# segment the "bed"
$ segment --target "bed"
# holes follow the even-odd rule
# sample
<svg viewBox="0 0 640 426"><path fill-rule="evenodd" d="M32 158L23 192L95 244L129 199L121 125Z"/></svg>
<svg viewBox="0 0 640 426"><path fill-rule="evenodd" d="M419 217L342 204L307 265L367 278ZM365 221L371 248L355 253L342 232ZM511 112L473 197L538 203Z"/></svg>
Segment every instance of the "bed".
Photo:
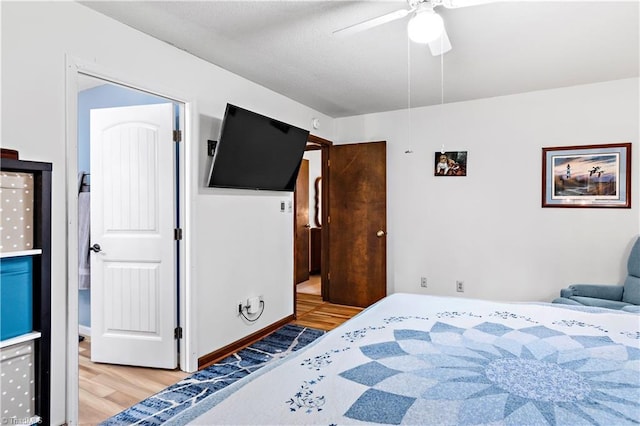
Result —
<svg viewBox="0 0 640 426"><path fill-rule="evenodd" d="M640 315L594 308L562 306L547 304L501 303L469 299L394 293L303 349L238 381L173 419L170 424L198 424L315 425L372 424L454 425L469 424L512 425L546 424L555 425L619 425L640 424Z"/></svg>

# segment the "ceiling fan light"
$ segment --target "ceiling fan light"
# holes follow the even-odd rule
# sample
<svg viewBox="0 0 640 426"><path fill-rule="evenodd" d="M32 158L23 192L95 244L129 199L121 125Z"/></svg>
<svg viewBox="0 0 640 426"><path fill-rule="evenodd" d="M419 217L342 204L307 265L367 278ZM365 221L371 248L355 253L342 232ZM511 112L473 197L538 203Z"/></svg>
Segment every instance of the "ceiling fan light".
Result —
<svg viewBox="0 0 640 426"><path fill-rule="evenodd" d="M424 9L416 12L409 22L407 28L409 38L414 42L424 44L426 44L439 38L444 29L444 24L442 18L431 9Z"/></svg>

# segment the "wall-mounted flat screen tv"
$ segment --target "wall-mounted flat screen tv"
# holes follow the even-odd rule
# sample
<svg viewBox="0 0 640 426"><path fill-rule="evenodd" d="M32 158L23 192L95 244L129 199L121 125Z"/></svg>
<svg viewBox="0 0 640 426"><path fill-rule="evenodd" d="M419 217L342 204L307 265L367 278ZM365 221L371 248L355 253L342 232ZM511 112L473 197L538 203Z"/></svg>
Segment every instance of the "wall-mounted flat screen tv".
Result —
<svg viewBox="0 0 640 426"><path fill-rule="evenodd" d="M308 137L309 131L290 125L231 104L227 104L220 135L215 151L208 183L210 187L281 191L294 191L296 180Z"/></svg>

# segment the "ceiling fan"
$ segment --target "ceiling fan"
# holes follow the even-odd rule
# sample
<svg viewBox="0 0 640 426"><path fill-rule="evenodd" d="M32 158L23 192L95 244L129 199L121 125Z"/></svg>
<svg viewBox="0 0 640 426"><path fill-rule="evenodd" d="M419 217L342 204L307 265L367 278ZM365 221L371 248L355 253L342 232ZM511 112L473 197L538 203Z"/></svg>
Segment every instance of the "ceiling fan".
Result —
<svg viewBox="0 0 640 426"><path fill-rule="evenodd" d="M402 9L336 30L332 34L346 35L367 30L374 27L400 19L412 14L407 27L409 37L413 42L428 44L433 57L443 54L452 49L450 41L446 32L442 18L436 12L434 8L440 6L451 9L496 2L501 0L406 0L410 9Z"/></svg>

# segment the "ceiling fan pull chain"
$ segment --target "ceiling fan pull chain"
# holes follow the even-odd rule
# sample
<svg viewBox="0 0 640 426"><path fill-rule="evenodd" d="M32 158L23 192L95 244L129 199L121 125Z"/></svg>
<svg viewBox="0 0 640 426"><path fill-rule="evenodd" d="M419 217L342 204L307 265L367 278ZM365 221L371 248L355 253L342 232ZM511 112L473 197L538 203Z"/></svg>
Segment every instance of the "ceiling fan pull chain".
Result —
<svg viewBox="0 0 640 426"><path fill-rule="evenodd" d="M444 103L444 54L440 54L441 82L441 105L445 104ZM441 48L444 43L444 42L443 38L440 39L441 46Z"/></svg>
<svg viewBox="0 0 640 426"><path fill-rule="evenodd" d="M414 152L411 148L412 143L411 136L412 125L411 123L412 119L411 114L411 42L407 36L407 104L408 126L408 143L409 149L405 150L405 154L410 154Z"/></svg>

